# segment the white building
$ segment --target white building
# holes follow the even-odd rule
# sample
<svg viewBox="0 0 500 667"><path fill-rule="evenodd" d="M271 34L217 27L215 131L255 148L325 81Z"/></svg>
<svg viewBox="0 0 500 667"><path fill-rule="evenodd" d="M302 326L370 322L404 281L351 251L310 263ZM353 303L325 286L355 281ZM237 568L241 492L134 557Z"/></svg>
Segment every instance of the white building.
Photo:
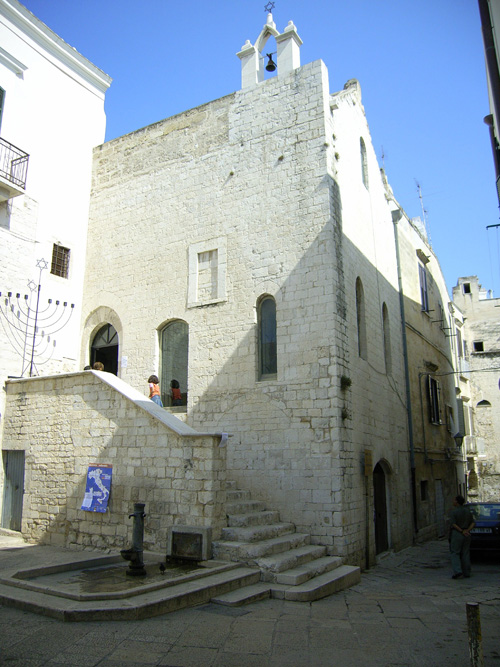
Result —
<svg viewBox="0 0 500 667"><path fill-rule="evenodd" d="M92 354L142 392L152 371L160 375L165 403L169 404L169 383L174 378L180 381L188 424L201 431L229 431L227 475L303 532L310 532L313 541L357 564L373 560L375 553L411 543L412 533L409 460L400 310L392 209L371 142L358 82L350 80L341 92L330 94L327 69L321 61L299 66L300 39L292 23L280 34L270 17L254 46L248 41L238 55L242 61L242 90L114 140L95 149L83 315L81 364ZM278 44L277 76L264 81L258 53L271 36Z"/></svg>
<svg viewBox="0 0 500 667"><path fill-rule="evenodd" d="M26 376L77 369L79 332L91 172L92 148L103 141L105 132L104 95L112 80L59 37L16 0L0 0L0 293L0 376L2 384L7 376ZM33 328L40 278L41 283L37 334L33 345ZM4 391L0 398L0 416L4 410Z"/></svg>

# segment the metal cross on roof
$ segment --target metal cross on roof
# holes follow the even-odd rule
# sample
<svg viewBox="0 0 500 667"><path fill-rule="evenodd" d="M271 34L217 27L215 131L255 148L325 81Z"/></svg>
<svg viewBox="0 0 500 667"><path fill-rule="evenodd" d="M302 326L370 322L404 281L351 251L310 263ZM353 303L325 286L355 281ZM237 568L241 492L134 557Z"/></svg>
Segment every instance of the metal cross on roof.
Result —
<svg viewBox="0 0 500 667"><path fill-rule="evenodd" d="M275 6L275 3L270 1L265 5L265 7L264 8L267 13L271 13Z"/></svg>

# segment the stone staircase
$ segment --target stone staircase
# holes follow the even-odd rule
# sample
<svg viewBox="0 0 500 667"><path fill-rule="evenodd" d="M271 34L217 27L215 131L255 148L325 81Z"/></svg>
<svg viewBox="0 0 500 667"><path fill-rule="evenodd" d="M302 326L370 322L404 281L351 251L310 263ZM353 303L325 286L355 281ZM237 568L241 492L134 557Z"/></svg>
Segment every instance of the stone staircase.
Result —
<svg viewBox="0 0 500 667"><path fill-rule="evenodd" d="M228 527L223 529L221 539L213 543L213 556L216 560L237 562L251 568L260 568L260 582L213 598L212 602L228 605L239 605L268 597L300 601L312 601L349 587L360 581L360 568L342 564L341 558L326 555L326 546L310 545L310 535L296 532L294 524L281 522L278 512L266 510L264 502L252 501L250 492L236 489L234 482L228 482L227 498Z"/></svg>

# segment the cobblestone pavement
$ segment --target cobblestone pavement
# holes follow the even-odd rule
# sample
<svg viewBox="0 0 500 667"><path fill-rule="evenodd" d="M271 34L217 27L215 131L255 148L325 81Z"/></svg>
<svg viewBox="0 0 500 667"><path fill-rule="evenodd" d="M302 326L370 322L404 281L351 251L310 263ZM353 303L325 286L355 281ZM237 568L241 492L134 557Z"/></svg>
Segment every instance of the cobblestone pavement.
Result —
<svg viewBox="0 0 500 667"><path fill-rule="evenodd" d="M435 541L386 556L376 567L362 574L361 583L348 590L310 604L268 599L239 609L210 604L142 621L66 623L16 609L0 606L0 664L28 667L41 665L91 667L96 666L117 667L139 665L158 665L174 667L220 667L328 665L355 666L400 666L413 665L466 667L470 665L465 602L480 602L484 665L500 665L500 559L475 562L471 579L451 580L447 541ZM2 537L0 541L0 571L2 549L9 549L9 539Z"/></svg>

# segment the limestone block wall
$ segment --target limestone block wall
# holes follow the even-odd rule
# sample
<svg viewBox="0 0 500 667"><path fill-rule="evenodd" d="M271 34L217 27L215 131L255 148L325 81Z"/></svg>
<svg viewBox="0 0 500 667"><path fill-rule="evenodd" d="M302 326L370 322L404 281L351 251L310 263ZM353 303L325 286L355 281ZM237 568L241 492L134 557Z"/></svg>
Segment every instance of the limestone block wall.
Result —
<svg viewBox="0 0 500 667"><path fill-rule="evenodd" d="M76 547L123 548L130 544L132 525L129 515L135 502L145 502L145 549L166 550L167 528L175 524L211 527L216 538L225 522L225 448L220 446L220 436L199 434L109 373L88 372L7 382L7 410L4 429L3 450L25 450L25 490L23 506L22 533L28 541ZM112 464L112 484L107 513L82 511L88 466L95 463Z"/></svg>
<svg viewBox="0 0 500 667"><path fill-rule="evenodd" d="M392 545L409 543L406 508L406 412L400 396L404 389L395 256L391 248L392 220L363 112L349 91L333 110L326 67L319 61L142 129L96 148L90 213L81 358L84 363L94 334L108 322L117 329L119 341L119 376L143 392L148 375L161 369L160 333L167 324L181 319L188 327L188 387L187 422L195 428L231 432L227 455L227 475L311 536L313 541L357 564L365 559L367 534L372 545L373 502L366 489L363 462L365 448L373 453L374 465L382 459L388 465ZM276 300L277 377L258 377L258 302L264 294ZM355 283L361 274L365 285L369 359L360 359L357 350ZM381 304L388 304L394 361L390 374L385 370ZM362 133L369 151L372 184L369 192L362 183L359 150ZM354 380L348 392L340 389L343 374Z"/></svg>
<svg viewBox="0 0 500 667"><path fill-rule="evenodd" d="M158 332L166 323L180 318L189 326L188 420L193 427L230 431L234 436L228 444L228 474L303 528L309 527L315 540L331 545L340 528L333 529L332 507L340 511L341 462L338 456L338 361L345 334L337 324L337 295L342 293L337 244L340 205L339 194L326 168L325 119L329 113L327 72L320 60L284 76L176 116L101 146L95 152L86 280L82 356L104 317L119 322L120 360L126 355L128 366L119 368L121 377L140 389L151 372L159 372ZM259 381L257 369L257 301L262 294L271 294L277 302L278 378ZM191 249L215 249L226 258L215 298L203 301L192 296Z"/></svg>

